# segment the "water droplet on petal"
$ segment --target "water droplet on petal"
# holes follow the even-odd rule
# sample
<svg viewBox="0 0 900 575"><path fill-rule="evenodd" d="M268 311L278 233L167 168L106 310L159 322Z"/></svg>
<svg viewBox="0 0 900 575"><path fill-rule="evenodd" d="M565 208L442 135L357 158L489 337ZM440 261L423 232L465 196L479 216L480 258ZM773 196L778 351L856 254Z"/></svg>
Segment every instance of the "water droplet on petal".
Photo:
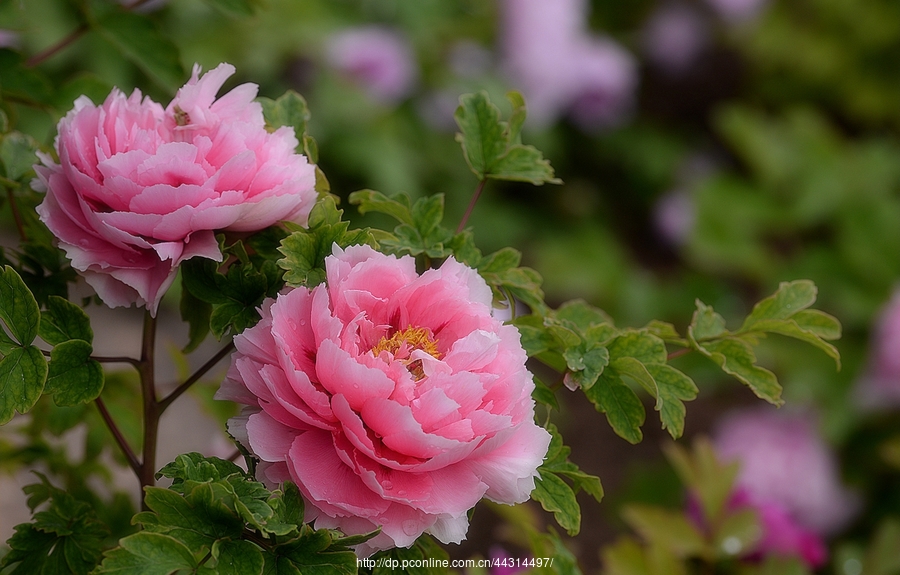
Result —
<svg viewBox="0 0 900 575"><path fill-rule="evenodd" d="M402 529L404 533L410 536L414 536L420 532L418 523L414 520L405 520L402 524Z"/></svg>
<svg viewBox="0 0 900 575"><path fill-rule="evenodd" d="M397 495L401 497L402 497L406 496L407 492L408 491L404 490L400 489L402 490L398 490Z"/></svg>
<svg viewBox="0 0 900 575"><path fill-rule="evenodd" d="M387 480L382 483L382 486L385 491L389 491L393 489L393 484L391 481Z"/></svg>

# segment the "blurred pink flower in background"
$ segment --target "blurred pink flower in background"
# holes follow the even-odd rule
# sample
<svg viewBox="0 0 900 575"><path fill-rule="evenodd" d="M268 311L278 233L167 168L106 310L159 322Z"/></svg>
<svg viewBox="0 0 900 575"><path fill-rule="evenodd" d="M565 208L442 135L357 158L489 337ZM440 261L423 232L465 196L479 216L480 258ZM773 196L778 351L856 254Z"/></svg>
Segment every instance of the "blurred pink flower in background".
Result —
<svg viewBox="0 0 900 575"><path fill-rule="evenodd" d="M216 94L235 68L224 63L201 77L199 65L166 109L135 90L128 98L116 88L99 108L83 95L59 123L56 144L60 164L41 154L42 165L37 165L35 187L47 192L37 211L71 261L108 306L145 305L154 315L181 262L195 256L221 261L215 230L257 231L284 219L304 224L316 199L314 167L293 151L298 143L292 128L283 126L270 134L266 129L260 104L254 102L258 86L244 83L216 100Z"/></svg>
<svg viewBox="0 0 900 575"><path fill-rule="evenodd" d="M490 570L490 575L516 575L526 571L529 567L515 566L516 558L503 548L495 545L491 547L489 554L493 565Z"/></svg>
<svg viewBox="0 0 900 575"><path fill-rule="evenodd" d="M12 30L0 29L0 48L18 48L21 41L21 33Z"/></svg>
<svg viewBox="0 0 900 575"><path fill-rule="evenodd" d="M729 413L719 423L714 438L715 449L723 462L738 461L740 465L732 504L736 506L750 505L759 512L764 534L757 551L761 554L798 555L814 567L825 561L825 548L822 538L835 533L848 524L858 508L858 498L841 484L835 456L817 433L813 424L808 418L763 408Z"/></svg>
<svg viewBox="0 0 900 575"><path fill-rule="evenodd" d="M768 2L768 0L707 0L707 2L718 14L723 19L730 22L735 23L751 20L760 14Z"/></svg>
<svg viewBox="0 0 900 575"><path fill-rule="evenodd" d="M503 66L514 87L522 92L528 106L528 125L545 128L569 112L581 127L590 130L616 125L625 120L632 107L637 83L637 65L633 56L611 39L590 33L587 26L587 3L582 0L503 0L501 31Z"/></svg>
<svg viewBox="0 0 900 575"><path fill-rule="evenodd" d="M373 100L389 105L397 103L410 95L418 79L417 65L412 48L407 40L398 32L388 28L379 26L368 26L342 30L330 35L326 48L327 61L336 70L359 85Z"/></svg>
<svg viewBox="0 0 900 575"><path fill-rule="evenodd" d="M685 72L694 64L709 42L709 30L700 13L691 7L680 4L664 4L654 11L645 23L641 35L643 51L649 61L664 71L673 74L679 74Z"/></svg>
<svg viewBox="0 0 900 575"><path fill-rule="evenodd" d="M263 304L261 322L236 337L231 369L216 397L250 405L241 417L230 420L229 431L262 460L256 475L271 485L290 479L298 485L307 503L305 521L316 521L316 528L336 528L350 535L381 529L380 534L356 549L362 556L378 549L409 546L425 531L445 543L462 541L468 529L467 513L483 496L506 505L527 501L550 440L548 432L534 423L533 382L517 329L491 317L492 290L476 272L450 258L439 267L417 275L414 258L383 255L364 245L341 249L336 246L326 261L327 283L311 289L299 287Z"/></svg>
<svg viewBox="0 0 900 575"><path fill-rule="evenodd" d="M857 401L863 407L871 409L886 409L900 407L900 288L897 288L890 299L879 312L870 337L869 356L866 369L860 377L854 390Z"/></svg>

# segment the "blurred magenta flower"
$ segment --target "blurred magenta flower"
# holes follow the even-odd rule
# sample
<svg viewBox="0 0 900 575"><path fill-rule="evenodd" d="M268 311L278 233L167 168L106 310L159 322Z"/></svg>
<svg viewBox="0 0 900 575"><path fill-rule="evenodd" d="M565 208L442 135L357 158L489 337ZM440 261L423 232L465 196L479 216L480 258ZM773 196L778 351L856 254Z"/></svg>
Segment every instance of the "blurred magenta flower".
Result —
<svg viewBox="0 0 900 575"><path fill-rule="evenodd" d="M822 565L826 557L823 537L834 533L846 525L858 507L857 498L841 484L835 458L808 418L774 411L766 408L735 412L727 415L719 424L714 437L715 449L723 461L738 461L740 465L732 504L736 506L750 505L758 510L764 532L757 553L798 555L812 566Z"/></svg>
<svg viewBox="0 0 900 575"><path fill-rule="evenodd" d="M700 13L687 5L677 4L664 4L652 13L644 24L641 35L643 51L649 61L662 70L671 74L684 73L694 64L709 42L709 30Z"/></svg>
<svg viewBox="0 0 900 575"><path fill-rule="evenodd" d="M356 83L374 100L384 104L395 104L410 95L418 79L417 64L411 47L408 42L400 33L388 28L377 26L369 26L347 29L334 33L328 40L326 49L327 61L335 69Z"/></svg>
<svg viewBox="0 0 900 575"><path fill-rule="evenodd" d="M548 432L534 423L533 382L517 329L491 317L491 290L476 271L450 258L439 267L417 274L414 257L386 256L365 245L335 250L326 260L326 285L290 290L263 304L261 321L235 338L236 351L227 377L216 397L249 405L243 416L232 420L228 430L262 460L257 476L272 485L289 479L297 484L306 501L306 521L315 521L317 528L336 528L348 534L366 533L380 527L381 533L356 549L362 556L378 549L409 546L425 531L445 543L462 541L468 529L467 512L483 497L509 505L527 500L550 440Z"/></svg>
<svg viewBox="0 0 900 575"><path fill-rule="evenodd" d="M490 569L490 575L516 575L524 572L529 568L526 566L516 566L515 558L503 548L499 546L492 546L489 553L490 559L492 562L492 566Z"/></svg>
<svg viewBox="0 0 900 575"><path fill-rule="evenodd" d="M900 288L896 288L892 297L879 312L870 337L869 356L867 366L857 383L855 390L856 399L864 408L877 409L895 408L900 406Z"/></svg>
<svg viewBox="0 0 900 575"><path fill-rule="evenodd" d="M546 127L568 113L583 129L592 130L615 125L625 120L632 106L637 82L637 67L635 58L610 38L590 34L587 27L587 4L582 0L502 0L502 53L504 70L517 89L521 90L528 106L528 124L537 127Z"/></svg>
<svg viewBox="0 0 900 575"><path fill-rule="evenodd" d="M200 66L195 66L191 78L165 109L136 89L128 98L116 88L98 108L84 95L76 100L74 108L59 123L56 141L59 163L41 154L42 165L37 165L35 187L47 192L37 211L75 267L108 306L145 305L154 315L181 262L195 256L221 261L222 257L214 234L218 230L246 232L260 230L284 219L304 224L316 199L314 167L294 151L299 142L290 126L267 132L260 104L254 102L258 86L244 83L216 100L216 94L235 68L225 63L200 77Z"/></svg>

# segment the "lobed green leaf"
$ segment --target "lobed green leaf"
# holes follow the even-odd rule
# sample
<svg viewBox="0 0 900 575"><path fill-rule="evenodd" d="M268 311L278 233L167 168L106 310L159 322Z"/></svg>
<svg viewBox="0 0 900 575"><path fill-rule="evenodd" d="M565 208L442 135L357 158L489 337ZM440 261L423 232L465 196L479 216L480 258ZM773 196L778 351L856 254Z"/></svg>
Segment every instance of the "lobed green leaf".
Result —
<svg viewBox="0 0 900 575"><path fill-rule="evenodd" d="M82 308L61 297L51 295L48 299L46 310L41 313L38 333L43 340L52 345L57 345L70 340L81 340L89 344L93 342L93 333L88 316Z"/></svg>
<svg viewBox="0 0 900 575"><path fill-rule="evenodd" d="M0 273L0 317L12 335L20 345L24 347L31 344L38 334L40 318L40 309L36 300L17 272L7 264Z"/></svg>
<svg viewBox="0 0 900 575"><path fill-rule="evenodd" d="M92 401L98 397L102 391L104 384L104 374L101 365L90 357L93 351L92 346L84 340L78 339L73 339L59 344L52 348L46 384L44 391L53 395L54 401L58 406L74 406Z"/></svg>
<svg viewBox="0 0 900 575"><path fill-rule="evenodd" d="M34 346L17 347L0 360L0 424L6 423L11 420L17 410L20 413L27 413L34 405L40 397L43 391L47 377L48 365L40 349Z"/></svg>

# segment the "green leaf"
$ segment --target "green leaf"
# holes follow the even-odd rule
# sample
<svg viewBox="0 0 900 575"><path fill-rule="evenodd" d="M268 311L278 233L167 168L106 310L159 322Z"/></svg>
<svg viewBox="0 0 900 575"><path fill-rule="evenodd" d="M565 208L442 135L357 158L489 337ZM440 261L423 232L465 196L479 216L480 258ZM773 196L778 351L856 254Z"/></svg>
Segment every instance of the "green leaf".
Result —
<svg viewBox="0 0 900 575"><path fill-rule="evenodd" d="M689 337L699 342L706 339L712 339L718 337L726 332L724 318L714 311L712 307L708 306L699 300L696 300L696 310L693 316L691 324L688 328Z"/></svg>
<svg viewBox="0 0 900 575"><path fill-rule="evenodd" d="M11 420L16 410L20 413L26 413L31 409L40 397L44 388L48 370L47 363L40 349L34 346L16 348L0 360L0 424L4 424Z"/></svg>
<svg viewBox="0 0 900 575"><path fill-rule="evenodd" d="M507 149L508 142L504 133L504 126L500 120L500 110L490 100L485 91L474 94L466 94L460 97L460 104L453 117L462 132L455 137L462 147L466 161L480 181L486 178L494 163Z"/></svg>
<svg viewBox="0 0 900 575"><path fill-rule="evenodd" d="M29 174L33 177L33 165L38 162L35 152L39 147L37 142L29 136L18 132L13 132L0 137L0 164L4 169L6 178L16 181Z"/></svg>
<svg viewBox="0 0 900 575"><path fill-rule="evenodd" d="M585 395L595 406L598 411L605 413L610 424L616 434L633 444L639 443L642 438L641 426L645 419L645 412L640 400L631 388L626 385L618 375L611 374L607 369L600 377L596 384L584 391Z"/></svg>
<svg viewBox="0 0 900 575"><path fill-rule="evenodd" d="M51 485L45 476L38 474L42 483L25 486L24 490L29 496L28 503L32 510L46 502L51 502L47 508L34 514L34 523L15 526L15 533L8 542L11 550L0 562L0 569L17 564L11 575L22 575L58 573L85 575L92 571L100 560L103 543L110 533L105 525L99 521L92 506Z"/></svg>
<svg viewBox="0 0 900 575"><path fill-rule="evenodd" d="M775 405L782 405L781 393L782 388L774 374L770 371L756 365L756 358L752 348L747 342L736 338L729 338L700 344L698 349L718 365L727 373L735 377L750 388L757 396Z"/></svg>
<svg viewBox="0 0 900 575"><path fill-rule="evenodd" d="M701 556L707 551L707 545L703 536L693 524L682 513L649 506L632 504L624 509L622 515L626 522L645 539L652 543L656 543L682 557Z"/></svg>
<svg viewBox="0 0 900 575"><path fill-rule="evenodd" d="M288 284L296 286L303 285L311 288L325 281L324 259L333 253L333 248L336 243L341 249L352 245L371 244L375 242L368 229L348 230L349 222L341 220L343 211L337 209L333 196L326 196L315 205L309 218L309 229L298 229L282 240L279 250L285 257L277 261L277 265L286 271L283 278Z"/></svg>
<svg viewBox="0 0 900 575"><path fill-rule="evenodd" d="M667 359L667 351L663 340L648 332L641 330L628 330L617 336L608 346L611 357L615 358L623 356L634 358L643 363L665 363Z"/></svg>
<svg viewBox="0 0 900 575"><path fill-rule="evenodd" d="M189 289L185 288L181 290L181 297L179 305L182 320L188 323L189 329L189 338L188 343L182 350L183 353L189 353L196 349L203 341L210 330L210 323L212 311L212 305L208 302L202 300L196 297ZM182 282L186 281L183 273L182 275Z"/></svg>
<svg viewBox="0 0 900 575"><path fill-rule="evenodd" d="M643 547L634 539L630 537L622 537L613 544L603 547L601 551L605 575L653 575L648 567Z"/></svg>
<svg viewBox="0 0 900 575"><path fill-rule="evenodd" d="M161 34L152 20L142 15L121 10L112 10L93 23L94 28L126 57L151 76L158 80L162 86L174 93L184 82L185 73L181 63L178 48L167 38Z"/></svg>
<svg viewBox="0 0 900 575"><path fill-rule="evenodd" d="M436 229L443 219L444 211L444 194L434 194L436 195L425 196L418 199L413 206L411 213L414 225L423 238L427 237Z"/></svg>
<svg viewBox="0 0 900 575"><path fill-rule="evenodd" d="M548 160L544 159L542 153L534 147L519 144L512 146L501 156L494 161L490 168L490 173L486 174L487 178L511 181L520 181L529 182L536 186L545 183L561 184L562 180L554 177L554 171Z"/></svg>
<svg viewBox="0 0 900 575"><path fill-rule="evenodd" d="M466 162L480 181L488 178L515 181L527 181L537 185L545 183L562 183L554 175L552 167L537 148L520 144L520 131L525 118L524 100L516 93L510 93L509 97L514 109L509 124L502 122L499 109L489 99L487 93L482 91L476 94L467 94L460 97L460 105L453 116L461 131L455 138L461 144Z"/></svg>
<svg viewBox="0 0 900 575"><path fill-rule="evenodd" d="M786 319L816 303L817 289L814 283L809 280L799 280L791 282L782 282L774 294L762 300L755 305L750 315L746 318L740 331L751 331L756 323L766 320L781 320Z"/></svg>
<svg viewBox="0 0 900 575"><path fill-rule="evenodd" d="M659 409L658 390L656 382L648 370L647 366L643 362L633 357L626 356L614 358L609 365L620 375L626 375L636 382L655 399L657 399L657 409Z"/></svg>
<svg viewBox="0 0 900 575"><path fill-rule="evenodd" d="M32 104L46 104L51 100L52 92L51 82L40 71L24 65L24 59L20 53L6 48L0 48L0 87L0 92L5 97L11 97Z"/></svg>
<svg viewBox="0 0 900 575"><path fill-rule="evenodd" d="M806 342L822 350L835 361L838 370L841 366L840 359L840 354L835 346L825 341L813 332L802 329L793 319L767 319L757 321L752 324L752 330L756 331L779 334Z"/></svg>
<svg viewBox="0 0 900 575"><path fill-rule="evenodd" d="M298 147L302 148L304 139L306 135L308 123L311 117L307 103L301 95L291 89L275 100L260 97L257 101L262 105L265 122L273 131L282 126L292 127L299 143ZM227 0L231 2L246 2L246 0Z"/></svg>
<svg viewBox="0 0 900 575"><path fill-rule="evenodd" d="M155 513L155 518L145 513L140 521L147 527L152 527L153 531L166 533L183 543L191 549L198 550L202 548L211 549L214 542L220 539L239 539L244 524L228 506L227 499L217 495L210 483L196 484L186 497L169 489L150 487L145 488L145 505Z"/></svg>
<svg viewBox="0 0 900 575"><path fill-rule="evenodd" d="M47 309L42 312L39 327L39 335L43 340L52 345L57 345L70 340L81 340L90 344L94 338L89 318L82 308L61 297L51 295L48 299Z"/></svg>
<svg viewBox="0 0 900 575"><path fill-rule="evenodd" d="M270 567L273 563L272 558L267 557L265 574L272 573L282 573L281 569L282 561L287 560L304 575L351 575L357 573L357 557L354 552L341 546L332 549L332 534L326 530L313 531L306 527L300 537L276 547L272 550L277 557L275 563L279 570L273 572Z"/></svg>
<svg viewBox="0 0 900 575"><path fill-rule="evenodd" d="M12 335L22 347L30 345L38 334L40 315L40 310L36 300L17 272L11 266L5 266L0 275L0 317Z"/></svg>
<svg viewBox="0 0 900 575"><path fill-rule="evenodd" d="M835 340L840 338L842 334L842 330L840 322L832 316L819 310L811 309L806 309L790 317L801 329L809 332L825 340Z"/></svg>
<svg viewBox="0 0 900 575"><path fill-rule="evenodd" d="M261 550L253 543L243 540L220 540L215 543L212 549L213 556L217 559L216 566L216 575L262 575L264 566L264 560Z"/></svg>
<svg viewBox="0 0 900 575"><path fill-rule="evenodd" d="M72 406L82 404L97 398L102 391L104 384L104 375L101 365L91 358L92 346L84 340L74 339L57 344L52 350L45 392L53 394L54 402L60 406Z"/></svg>
<svg viewBox="0 0 900 575"><path fill-rule="evenodd" d="M729 514L715 529L713 533L713 543L720 557L725 558L746 555L749 551L753 550L763 534L755 509L742 509Z"/></svg>
<svg viewBox="0 0 900 575"><path fill-rule="evenodd" d="M535 480L535 488L531 495L532 499L540 502L544 510L553 513L557 523L567 531L570 536L576 536L580 530L581 511L572 488L563 481L555 474L545 470Z"/></svg>
<svg viewBox="0 0 900 575"><path fill-rule="evenodd" d="M395 196L399 199L389 197L379 192L372 190L366 189L351 193L349 197L349 202L357 207L360 214L365 214L371 212L382 213L393 217L401 223L405 223L409 225L414 225L412 210L408 196L402 195Z"/></svg>
<svg viewBox="0 0 900 575"><path fill-rule="evenodd" d="M571 389L580 388L587 389L594 385L598 378L602 374L605 367L609 364L610 356L607 348L593 343L582 343L577 346L567 348L563 354L569 370L564 377L564 384Z"/></svg>
<svg viewBox="0 0 900 575"><path fill-rule="evenodd" d="M164 534L148 532L140 532L121 539L118 547L107 552L101 565L97 571L97 575L171 575L182 570L191 570L197 567L197 562L189 548L174 538Z"/></svg>
<svg viewBox="0 0 900 575"><path fill-rule="evenodd" d="M664 452L684 485L698 497L705 524L718 525L727 510L728 502L733 492L733 486L739 467L738 461L727 464L720 463L711 442L705 438L700 438L693 441L693 453L689 454L682 446L672 443L664 446Z"/></svg>
<svg viewBox="0 0 900 575"><path fill-rule="evenodd" d="M657 403L656 408L659 412L662 423L664 429L668 430L674 440L683 434L686 410L683 401L689 401L695 399L699 391L693 380L682 372L666 364L647 364L646 368L655 381L658 389Z"/></svg>

